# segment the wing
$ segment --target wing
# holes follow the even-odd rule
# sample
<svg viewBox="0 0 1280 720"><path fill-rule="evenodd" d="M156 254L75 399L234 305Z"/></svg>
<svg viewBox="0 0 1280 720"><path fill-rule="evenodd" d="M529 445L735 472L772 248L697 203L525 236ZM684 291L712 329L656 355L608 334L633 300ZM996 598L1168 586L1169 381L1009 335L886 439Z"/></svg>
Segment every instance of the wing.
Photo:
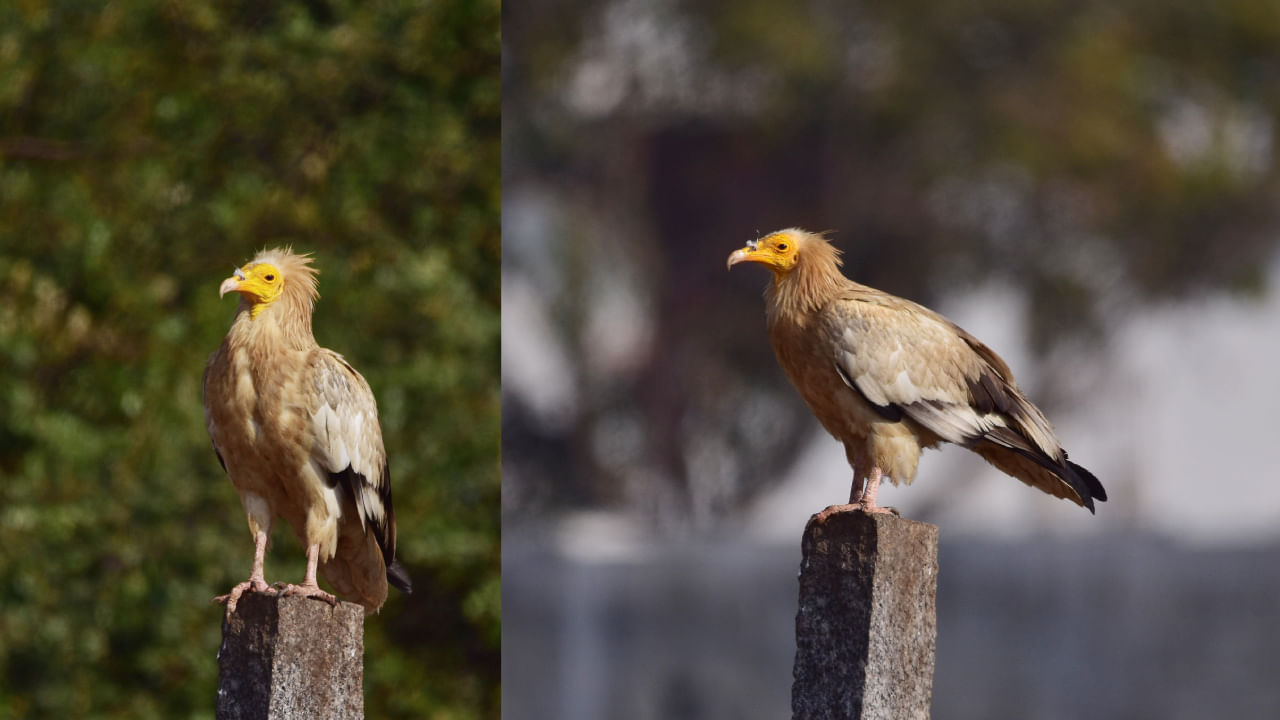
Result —
<svg viewBox="0 0 1280 720"><path fill-rule="evenodd" d="M209 378L211 370L215 369L222 370L225 364L225 353L221 347L211 355L206 365L202 378L202 402L204 409L206 427L213 449L222 469L227 472L226 464L221 451L217 443L217 436L215 416L215 411L210 401L209 392Z"/></svg>
<svg viewBox="0 0 1280 720"><path fill-rule="evenodd" d="M1078 473L1061 448L1046 417L1022 394L1005 362L972 335L925 307L874 290L860 288L846 293L826 309L823 316L824 330L834 347L834 363L843 380L887 420L899 421L904 415L946 441L981 451L988 460L999 451L1007 451L1031 463L997 462L998 468L1034 466L1050 471L1054 477L1029 479L1028 472L1010 473L1055 495L1066 497L1064 490L1079 496L1082 504L1092 507L1091 497L1100 497L1101 485L1087 473ZM1070 490L1058 486L1060 481L1069 484Z"/></svg>
<svg viewBox="0 0 1280 720"><path fill-rule="evenodd" d="M900 419L904 414L951 443L966 445L1009 423L1006 413L1016 404L1011 396L1012 380L1006 365L980 343L948 321L919 305L879 293L860 292L848 294L832 305L824 316L824 331L832 341L835 365L847 384L860 394L888 420Z"/></svg>
<svg viewBox="0 0 1280 720"><path fill-rule="evenodd" d="M397 571L407 586L407 577L395 561L396 530L388 466L374 397L366 381L339 355L323 348L311 352L307 370L310 382L311 416L314 441L312 457L327 472L331 482L342 487L352 500L362 527L374 534L388 570L389 579L399 587Z"/></svg>

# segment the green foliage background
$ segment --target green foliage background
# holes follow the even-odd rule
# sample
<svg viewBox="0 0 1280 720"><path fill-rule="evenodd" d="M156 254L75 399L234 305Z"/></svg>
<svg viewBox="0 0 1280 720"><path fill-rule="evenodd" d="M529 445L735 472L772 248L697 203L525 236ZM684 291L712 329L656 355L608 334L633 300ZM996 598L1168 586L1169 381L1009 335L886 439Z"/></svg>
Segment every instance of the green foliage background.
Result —
<svg viewBox="0 0 1280 720"><path fill-rule="evenodd" d="M236 300L217 298L218 282L265 244L284 243L314 254L321 273L315 335L363 371L378 398L392 470L402 558L415 580L414 596L398 595L366 623L366 710L370 717L494 718L499 716L500 598L499 559L499 6L497 0L264 2L20 0L0 5L0 550L0 717L160 718L213 716L221 609L209 600L248 574L252 550L242 511L207 442L199 384L206 359L227 329ZM268 581L300 578L305 558L289 530L279 526L267 568Z"/></svg>

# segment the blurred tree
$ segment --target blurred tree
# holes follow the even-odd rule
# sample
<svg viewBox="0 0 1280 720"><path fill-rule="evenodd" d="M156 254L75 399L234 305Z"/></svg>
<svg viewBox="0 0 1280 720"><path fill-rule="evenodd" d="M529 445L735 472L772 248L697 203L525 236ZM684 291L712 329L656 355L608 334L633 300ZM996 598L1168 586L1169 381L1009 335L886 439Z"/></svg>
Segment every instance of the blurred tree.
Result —
<svg viewBox="0 0 1280 720"><path fill-rule="evenodd" d="M213 2L28 0L0 5L0 396L0 681L0 717L212 717L221 608L208 603L245 573L251 543L234 493L209 448L199 399L202 367L229 325L235 300L217 298L217 282L264 244L287 243L314 254L321 273L315 324L318 341L345 354L366 375L379 401L400 526L400 555L415 580L413 596L395 596L366 625L366 708L371 717L497 718L499 714L500 593L498 529L499 475L499 3L482 0ZM303 552L287 529L279 528L267 563L268 580L298 578Z"/></svg>
<svg viewBox="0 0 1280 720"><path fill-rule="evenodd" d="M851 277L927 303L944 292L993 281L1016 289L1027 302L1027 331L1037 352L1104 342L1107 319L1127 307L1213 290L1259 293L1277 235L1276 117L1280 110L1280 13L1250 0L1219 3L967 0L945 4L684 0L584 2L577 0L530 0L504 9L504 284L545 304L547 333L535 340L567 358L560 402L548 402L510 357L525 359L524 345L504 356L504 458L508 479L507 512L624 502L670 517L712 521L748 500L789 466L813 424L777 370L763 336L758 277L724 275L724 256L754 234L794 225L834 230ZM625 363L601 345L599 327L635 335Z"/></svg>

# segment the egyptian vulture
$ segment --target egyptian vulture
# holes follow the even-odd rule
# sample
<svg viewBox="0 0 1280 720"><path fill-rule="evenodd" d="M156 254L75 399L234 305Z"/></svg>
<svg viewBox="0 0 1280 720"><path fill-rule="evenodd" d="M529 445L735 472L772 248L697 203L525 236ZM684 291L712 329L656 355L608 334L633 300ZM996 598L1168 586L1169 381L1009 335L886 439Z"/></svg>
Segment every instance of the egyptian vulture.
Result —
<svg viewBox="0 0 1280 720"><path fill-rule="evenodd" d="M239 494L256 547L250 578L214 600L225 604L229 615L244 592L276 593L264 580L263 564L273 522L283 517L306 549L307 567L301 585L286 584L278 592L336 602L336 597L317 586L317 568L341 597L362 604L368 613L378 610L386 599L389 582L407 594L411 589L410 578L395 557L396 528L388 468L374 397L367 382L340 355L317 345L312 333L312 310L318 295L312 259L285 249L265 249L221 283L218 294L239 293L240 302L228 334L207 365L202 386L206 424L217 457Z"/></svg>
<svg viewBox="0 0 1280 720"><path fill-rule="evenodd" d="M877 490L884 475L896 483L913 481L921 450L947 441L973 450L997 468L1031 486L1094 511L1094 500L1106 500L1105 489L1088 470L1068 460L1047 419L1024 395L1004 361L977 339L940 315L920 305L849 280L841 274L839 252L824 236L789 228L752 242L728 256L728 268L743 262L759 263L774 273L765 293L768 336L782 369L826 430L842 442L854 475L849 504L870 512L886 512L876 505Z"/></svg>

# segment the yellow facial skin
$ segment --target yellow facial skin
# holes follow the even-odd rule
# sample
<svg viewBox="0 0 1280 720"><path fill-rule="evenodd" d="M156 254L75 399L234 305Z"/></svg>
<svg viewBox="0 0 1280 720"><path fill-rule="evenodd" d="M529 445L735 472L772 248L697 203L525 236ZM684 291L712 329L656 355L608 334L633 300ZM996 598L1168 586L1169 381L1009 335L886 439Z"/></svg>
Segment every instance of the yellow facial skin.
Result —
<svg viewBox="0 0 1280 720"><path fill-rule="evenodd" d="M779 280L794 268L797 261L797 242L789 233L781 232L769 235L762 239L748 242L747 246L732 253L727 260L727 268L742 262L752 262L764 265L772 271Z"/></svg>
<svg viewBox="0 0 1280 720"><path fill-rule="evenodd" d="M251 318L255 318L268 306L280 297L283 287L282 279L278 270L272 265L265 263L259 263L245 266L236 270L235 274L222 282L219 289L220 298L231 291L238 292L251 302Z"/></svg>

